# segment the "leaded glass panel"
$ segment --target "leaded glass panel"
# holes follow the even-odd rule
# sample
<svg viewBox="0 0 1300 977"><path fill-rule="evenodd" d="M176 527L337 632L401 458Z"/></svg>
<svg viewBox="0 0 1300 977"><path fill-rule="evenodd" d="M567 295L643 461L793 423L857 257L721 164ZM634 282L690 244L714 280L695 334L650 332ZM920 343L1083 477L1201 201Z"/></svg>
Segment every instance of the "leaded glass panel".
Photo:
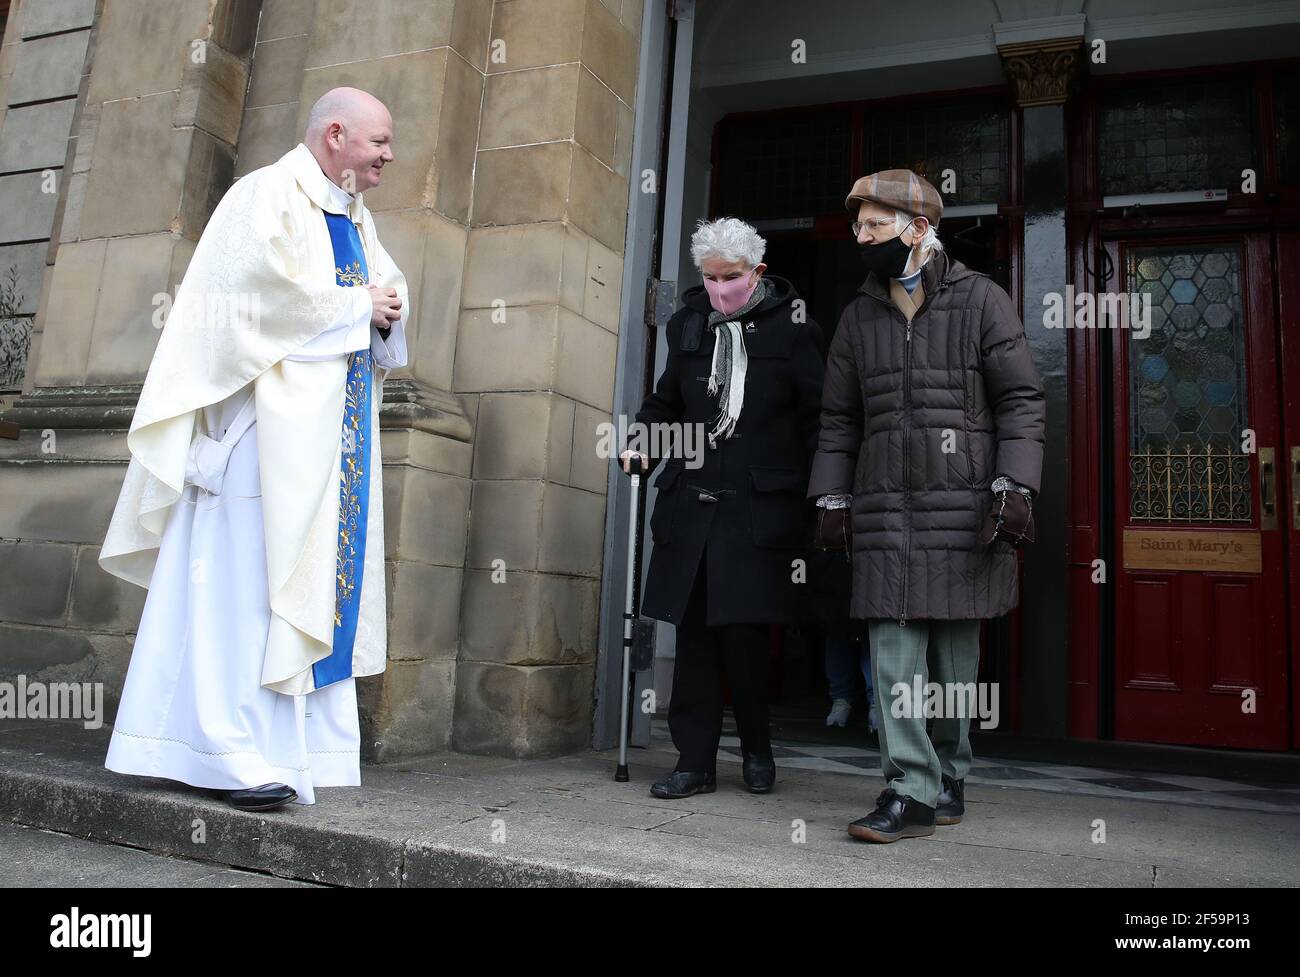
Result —
<svg viewBox="0 0 1300 977"><path fill-rule="evenodd" d="M1140 329L1128 333L1130 448L1130 515L1135 520L1192 521L1250 521L1249 456L1242 451L1242 433L1248 426L1244 329L1241 304L1241 256L1235 244L1137 247L1126 250L1126 281L1130 297L1150 296L1150 333L1138 339Z"/></svg>
<svg viewBox="0 0 1300 977"><path fill-rule="evenodd" d="M1240 188L1244 168L1257 168L1253 89L1249 80L1215 77L1149 84L1104 94L1100 101L1099 138L1100 178L1103 195Z"/></svg>
<svg viewBox="0 0 1300 977"><path fill-rule="evenodd" d="M851 119L847 110L743 118L727 122L722 128L721 147L727 171L720 187L720 213L749 220L814 216L843 210L843 202L853 181L850 171L851 139Z"/></svg>
<svg viewBox="0 0 1300 977"><path fill-rule="evenodd" d="M946 206L1003 203L1008 194L1008 111L1001 103L959 101L923 105L901 105L882 112L869 110L866 125L867 173L892 168L908 168L927 177L940 191ZM944 192L943 172L948 169L954 170L955 186L953 193Z"/></svg>

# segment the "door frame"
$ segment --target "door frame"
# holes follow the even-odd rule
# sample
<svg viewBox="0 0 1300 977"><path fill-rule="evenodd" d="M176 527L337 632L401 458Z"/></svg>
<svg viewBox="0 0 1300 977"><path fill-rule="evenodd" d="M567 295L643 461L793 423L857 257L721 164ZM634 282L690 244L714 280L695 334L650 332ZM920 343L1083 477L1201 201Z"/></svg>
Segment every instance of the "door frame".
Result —
<svg viewBox="0 0 1300 977"><path fill-rule="evenodd" d="M1114 290L1128 291L1123 278L1123 255L1125 248L1154 245L1194 247L1207 244L1239 244L1241 254L1239 303L1247 328L1243 334L1243 368L1246 373L1246 415L1260 448L1272 447L1276 457L1283 451L1283 409L1277 365L1281 329L1275 298L1273 253L1275 236L1271 231L1248 227L1230 231L1161 233L1160 221L1153 221L1143 234L1102 236L1110 259L1116 270ZM1112 550L1118 554L1109 574L1116 606L1115 626L1110 635L1118 666L1119 637L1127 622L1120 620L1120 580L1124 572L1121 533L1132 524L1118 515L1129 508L1122 501L1131 492L1127 466L1118 460L1126 456L1131 430L1130 375L1127 339L1122 330L1108 329L1111 341L1111 454L1103 460L1110 471L1113 514L1110 531ZM1293 646L1288 630L1285 589L1279 606L1265 605L1263 630L1277 635L1283 644L1280 654L1281 675L1255 674L1261 688L1285 697L1279 744L1266 746L1240 742L1234 734L1225 733L1225 741L1212 745L1252 749L1283 749L1290 741L1289 726L1296 704L1290 692L1286 674ZM1234 527L1259 531L1265 578L1273 567L1287 577L1285 546L1288 529L1279 512L1273 529L1263 526L1260 456L1256 451L1249 459L1248 485L1252 504L1252 524ZM1155 736L1126 736L1125 741L1180 743ZM1110 675L1114 698L1118 701L1120 677L1118 667ZM1211 529L1205 525L1170 523L1167 529ZM1280 481L1275 463L1272 477L1275 495ZM1118 711L1112 719L1119 725ZM1164 524L1152 523L1153 530Z"/></svg>
<svg viewBox="0 0 1300 977"><path fill-rule="evenodd" d="M1094 559L1110 569L1122 558L1114 544L1116 524L1113 502L1116 480L1114 457L1114 337L1109 329L1071 329L1068 341L1070 388L1070 561L1072 617L1070 635L1070 737L1093 739L1113 739L1116 626L1113 573L1100 586L1092 582ZM1075 287L1095 293L1119 288L1119 270L1105 253L1108 241L1136 242L1179 237L1208 240L1253 232L1269 235L1265 255L1256 255L1255 264L1268 268L1277 342L1271 351L1248 351L1249 369L1272 369L1278 431L1276 443L1279 532L1285 533L1283 564L1290 580L1285 613L1288 645L1290 748L1300 748L1300 579L1300 518L1291 504L1292 493L1300 489L1300 475L1289 464L1290 447L1300 445L1300 383L1285 384L1285 376L1300 377L1300 331L1289 335L1284 322L1289 313L1300 323L1300 286L1288 291L1278 272L1278 251L1289 234L1296 261L1300 259L1300 205L1278 205L1266 213L1234 211L1227 205L1212 205L1192 213L1175 209L1159 217L1107 214L1099 210L1078 216L1068 236ZM1249 289L1243 291L1243 306L1249 299Z"/></svg>
<svg viewBox="0 0 1300 977"><path fill-rule="evenodd" d="M620 324L612 416L634 417L664 361L666 345L661 326L665 305L671 312L673 281L662 282L665 254L675 263L680 233L685 136L692 63L694 0L672 0L672 4L647 2L643 14L628 196L628 212L620 300ZM608 476L600 595L592 746L606 750L618 744L622 691L622 661L627 565L626 542L631 518L641 524L655 494L644 478L639 511L632 513L630 480L611 462ZM644 746L650 742L650 715L638 707L631 710L631 745ZM633 672L634 705L654 681L654 668ZM642 174L650 172L656 180L655 192L643 192ZM649 546L641 545L641 571L647 563ZM660 637L671 629L658 627Z"/></svg>
<svg viewBox="0 0 1300 977"><path fill-rule="evenodd" d="M1274 139L1273 74L1300 68L1300 57L1203 67L1171 69L1089 77L1081 91L1066 102L1067 162L1070 186L1067 225L1069 282L1079 291L1104 292L1110 285L1102 249L1103 238L1140 236L1145 233L1208 233L1252 229L1279 232L1300 228L1300 187L1281 184ZM1257 192L1249 195L1230 191L1226 201L1133 210L1105 209L1099 183L1098 94L1113 86L1133 85L1149 79L1240 74L1252 74L1255 83L1259 166ZM1113 739L1114 607L1112 586L1092 583L1095 559L1114 567L1111 458L1111 337L1107 329L1070 329L1066 340L1069 389L1068 555L1071 616L1069 648L1068 733L1072 738ZM1300 641L1294 635L1300 624L1300 595L1294 589L1290 603L1291 745L1300 749ZM1288 344L1284 329L1278 368L1300 377L1300 336ZM1300 400L1289 409L1291 417L1300 416ZM1280 321L1285 305L1274 298ZM1289 498L1285 491L1279 482L1279 499ZM1275 272L1274 288L1281 287Z"/></svg>

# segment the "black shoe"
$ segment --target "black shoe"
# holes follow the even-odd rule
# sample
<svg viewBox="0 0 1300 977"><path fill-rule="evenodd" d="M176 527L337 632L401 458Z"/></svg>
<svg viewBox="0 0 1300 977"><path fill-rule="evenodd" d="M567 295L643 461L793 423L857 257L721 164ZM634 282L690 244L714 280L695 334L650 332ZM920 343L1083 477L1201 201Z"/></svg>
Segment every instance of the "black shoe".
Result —
<svg viewBox="0 0 1300 977"><path fill-rule="evenodd" d="M848 826L848 833L856 839L887 843L904 838L933 835L935 828L934 809L919 802L907 795L900 794L888 787L879 797L874 811Z"/></svg>
<svg viewBox="0 0 1300 977"><path fill-rule="evenodd" d="M234 790L225 792L224 797L235 808L246 811L263 811L275 809L296 800L298 795L294 789L282 783L269 783L253 788Z"/></svg>
<svg viewBox="0 0 1300 977"><path fill-rule="evenodd" d="M955 780L943 774L941 791L938 797L935 809L935 825L954 825L960 823L964 815L964 780Z"/></svg>
<svg viewBox="0 0 1300 977"><path fill-rule="evenodd" d="M674 771L668 777L653 784L651 794L657 798L670 799L682 799L698 793L713 793L716 789L716 772L696 772Z"/></svg>
<svg viewBox="0 0 1300 977"><path fill-rule="evenodd" d="M771 754L763 755L746 753L743 758L742 771L745 784L751 793L761 794L770 792L773 788L776 777L776 765Z"/></svg>

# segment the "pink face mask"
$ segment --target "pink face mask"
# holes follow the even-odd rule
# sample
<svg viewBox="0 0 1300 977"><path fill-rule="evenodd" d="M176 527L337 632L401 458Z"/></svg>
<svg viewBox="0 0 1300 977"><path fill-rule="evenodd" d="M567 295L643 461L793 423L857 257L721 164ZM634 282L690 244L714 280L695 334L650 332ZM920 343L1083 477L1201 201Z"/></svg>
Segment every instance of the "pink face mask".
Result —
<svg viewBox="0 0 1300 977"><path fill-rule="evenodd" d="M749 274L738 278L725 281L714 281L706 278L703 283L713 308L725 315L729 315L739 309L748 301L757 285L757 278L751 285Z"/></svg>

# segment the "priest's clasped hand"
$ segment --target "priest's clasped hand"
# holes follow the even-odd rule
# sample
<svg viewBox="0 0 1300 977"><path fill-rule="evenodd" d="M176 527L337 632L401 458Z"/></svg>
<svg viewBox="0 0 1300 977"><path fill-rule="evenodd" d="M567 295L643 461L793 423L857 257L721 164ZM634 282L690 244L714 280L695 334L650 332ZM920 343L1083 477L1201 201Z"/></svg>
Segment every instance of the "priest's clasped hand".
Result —
<svg viewBox="0 0 1300 977"><path fill-rule="evenodd" d="M395 288L382 288L371 285L366 285L370 292L373 306L371 324L382 330L390 329L392 324L402 318L402 304Z"/></svg>

